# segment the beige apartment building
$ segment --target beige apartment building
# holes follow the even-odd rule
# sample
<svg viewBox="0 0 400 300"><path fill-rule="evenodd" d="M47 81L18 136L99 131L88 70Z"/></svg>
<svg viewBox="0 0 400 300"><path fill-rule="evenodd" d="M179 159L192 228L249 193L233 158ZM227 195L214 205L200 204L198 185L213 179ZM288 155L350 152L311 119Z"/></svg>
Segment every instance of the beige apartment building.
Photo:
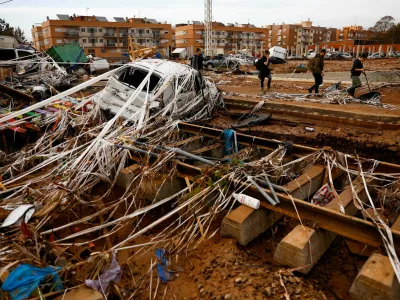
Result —
<svg viewBox="0 0 400 300"><path fill-rule="evenodd" d="M229 23L225 24L218 22L213 22L212 27L212 41L216 54L221 53L221 54L236 53L241 50L248 50L255 53L260 52L267 46L267 42L268 28L259 28L249 24L236 24ZM176 48L186 48L189 56L193 55L197 47L204 50L205 46L205 34L204 25L202 22L194 21L189 24L177 24L174 29L175 31L175 40Z"/></svg>
<svg viewBox="0 0 400 300"><path fill-rule="evenodd" d="M372 34L372 31L366 30L364 30L362 26L357 25L353 25L351 26L346 26L342 28L342 30L337 29L336 40L346 41L344 40L366 40L370 38Z"/></svg>
<svg viewBox="0 0 400 300"><path fill-rule="evenodd" d="M287 49L290 54L296 54L296 56L307 54L310 47L313 48L318 43L335 41L336 39L337 29L317 26L313 26L309 18L307 21L303 21L298 24L287 24L283 23L279 25L274 24L266 26L269 30L267 47L279 46Z"/></svg>
<svg viewBox="0 0 400 300"><path fill-rule="evenodd" d="M60 45L70 43L76 43L85 49L85 54L90 54L99 57L111 59L118 59L127 58L128 44L128 36L131 36L134 42L144 46L152 47L156 46L167 55L171 53L172 39L172 28L171 24L158 22L154 19L140 18L119 18L115 17L113 21L109 21L104 17L95 16L57 15L58 20L48 19L39 26L32 26L32 35L34 47L38 50L46 50L55 45Z"/></svg>

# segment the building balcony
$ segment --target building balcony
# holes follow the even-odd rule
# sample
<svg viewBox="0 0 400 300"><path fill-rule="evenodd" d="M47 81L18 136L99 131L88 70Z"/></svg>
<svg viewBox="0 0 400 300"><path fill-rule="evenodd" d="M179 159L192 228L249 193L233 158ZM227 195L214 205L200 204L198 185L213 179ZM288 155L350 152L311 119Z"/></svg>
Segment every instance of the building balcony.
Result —
<svg viewBox="0 0 400 300"><path fill-rule="evenodd" d="M79 36L79 32L75 31L71 32L73 31L69 32L65 32L64 35L66 37L75 37Z"/></svg>
<svg viewBox="0 0 400 300"><path fill-rule="evenodd" d="M119 32L119 36L122 37L127 37L130 35L126 32Z"/></svg>
<svg viewBox="0 0 400 300"><path fill-rule="evenodd" d="M116 37L116 32L105 32L104 35L104 37Z"/></svg>
<svg viewBox="0 0 400 300"><path fill-rule="evenodd" d="M105 44L104 42L104 46L107 47L116 47L117 43L115 42L107 41Z"/></svg>

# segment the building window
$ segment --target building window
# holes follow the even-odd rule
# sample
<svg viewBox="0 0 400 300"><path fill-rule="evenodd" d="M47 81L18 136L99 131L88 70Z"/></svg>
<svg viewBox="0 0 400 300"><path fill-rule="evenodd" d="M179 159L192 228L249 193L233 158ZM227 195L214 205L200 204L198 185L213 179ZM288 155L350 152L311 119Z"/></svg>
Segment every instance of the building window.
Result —
<svg viewBox="0 0 400 300"><path fill-rule="evenodd" d="M103 43L103 39L100 39L99 42L102 43Z"/></svg>
<svg viewBox="0 0 400 300"><path fill-rule="evenodd" d="M286 32L286 28L284 28L283 31Z"/></svg>
<svg viewBox="0 0 400 300"><path fill-rule="evenodd" d="M150 33L150 31L148 30L146 30L146 33Z"/></svg>
<svg viewBox="0 0 400 300"><path fill-rule="evenodd" d="M103 32L101 28L97 30L99 31L97 32L102 33Z"/></svg>
<svg viewBox="0 0 400 300"><path fill-rule="evenodd" d="M86 39L82 39L82 42L85 43L88 41Z"/></svg>
<svg viewBox="0 0 400 300"><path fill-rule="evenodd" d="M300 42L297 43L300 45Z"/></svg>
<svg viewBox="0 0 400 300"><path fill-rule="evenodd" d="M81 28L81 32L86 32L86 29L85 28Z"/></svg>
<svg viewBox="0 0 400 300"><path fill-rule="evenodd" d="M164 31L164 34L168 34L170 32L168 31Z"/></svg>
<svg viewBox="0 0 400 300"><path fill-rule="evenodd" d="M105 48L101 48L101 53L105 53Z"/></svg>
<svg viewBox="0 0 400 300"><path fill-rule="evenodd" d="M312 45L312 42L310 42L309 45Z"/></svg>
<svg viewBox="0 0 400 300"><path fill-rule="evenodd" d="M95 49L88 49L88 54L91 55L95 55Z"/></svg>
<svg viewBox="0 0 400 300"><path fill-rule="evenodd" d="M62 39L58 39L57 38L56 43L62 43Z"/></svg>

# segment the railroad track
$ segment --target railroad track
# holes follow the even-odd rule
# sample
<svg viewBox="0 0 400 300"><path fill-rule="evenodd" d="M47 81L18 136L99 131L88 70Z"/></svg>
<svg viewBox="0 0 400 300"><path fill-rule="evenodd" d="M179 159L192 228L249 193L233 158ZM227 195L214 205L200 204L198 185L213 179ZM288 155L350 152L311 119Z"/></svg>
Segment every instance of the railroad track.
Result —
<svg viewBox="0 0 400 300"><path fill-rule="evenodd" d="M354 192L351 185L346 185L338 196L330 203L324 207L310 203L308 199L322 187L327 180L327 166L317 162L312 167L307 169L298 177L284 186L285 192L275 191L280 203L274 206L265 199L264 192L272 196L272 190L264 187L262 191L253 185L246 189L245 194L260 199L261 207L274 215L268 214L269 222L275 222L282 216L305 220L314 225L313 227L304 227L298 226L280 242L275 253L275 260L283 264L296 269L302 273L307 274L338 235L342 236L362 250L358 254L368 248L370 254L372 249L383 248L384 244L382 236L373 220L367 220L360 217L360 212L354 204L353 197L355 192L361 200L367 202L367 197L359 176L353 177ZM204 139L211 139L214 144L220 142L223 130L185 123L180 123L179 127L182 132L189 135L189 139L198 136ZM249 147L267 151L275 150L281 143L280 141L251 136L237 133L237 142L242 148ZM242 205L225 217L222 228L232 228L226 231L228 236L240 238L243 233L229 233L231 231L237 231L241 224L237 220L239 215L246 215L247 208L241 209ZM389 275L396 283L396 279L388 257L380 255L377 262L377 254L373 254L366 263L369 267L374 266ZM390 174L398 177L400 173L400 165L380 162L376 167L374 172L378 178L380 174ZM198 166L194 167L187 163L177 165L178 170L183 178L189 175L193 178L205 173L205 169ZM396 253L400 254L400 217L393 222L389 230ZM290 157L294 160L311 154L321 150L309 147L294 144ZM363 268L352 285L351 293L358 293L364 276ZM310 244L310 253L294 253L298 251L305 251L296 248L289 243L299 243L302 239L305 245ZM333 181L341 175L340 171L332 169L332 175ZM357 170L354 157L349 162L349 168ZM364 170L371 166L372 161L365 161L361 164ZM371 280L380 283L381 277L378 271ZM306 266L299 266L299 256L310 263L303 262ZM367 288L368 293L376 292L373 284ZM344 205L345 213L340 211L338 203ZM376 181L367 181L371 184L377 185ZM237 181L238 185L244 183ZM230 219L230 214L235 216Z"/></svg>
<svg viewBox="0 0 400 300"><path fill-rule="evenodd" d="M390 116L368 115L349 112L296 106L296 105L266 102L261 109L260 112L271 113L275 115L290 116L311 120L329 122L336 124L343 124L368 128L377 128L391 130L396 130L400 129L400 116ZM228 111L241 114L250 112L260 101L258 100L247 99L231 97L224 97L225 106Z"/></svg>

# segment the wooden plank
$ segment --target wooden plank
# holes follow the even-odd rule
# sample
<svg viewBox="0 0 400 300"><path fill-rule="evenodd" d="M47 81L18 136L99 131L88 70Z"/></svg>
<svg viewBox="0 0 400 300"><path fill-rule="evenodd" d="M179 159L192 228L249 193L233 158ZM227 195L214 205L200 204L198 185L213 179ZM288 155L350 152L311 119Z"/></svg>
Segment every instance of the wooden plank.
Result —
<svg viewBox="0 0 400 300"><path fill-rule="evenodd" d="M175 147L183 145L185 145L192 142L202 138L204 136L198 135L194 135L196 136L193 136L187 139L173 143L165 145L167 146L170 147Z"/></svg>
<svg viewBox="0 0 400 300"><path fill-rule="evenodd" d="M218 144L209 145L211 146L202 147L202 148L191 151L191 153L196 154L198 154L211 150L221 147L221 144L217 143Z"/></svg>

